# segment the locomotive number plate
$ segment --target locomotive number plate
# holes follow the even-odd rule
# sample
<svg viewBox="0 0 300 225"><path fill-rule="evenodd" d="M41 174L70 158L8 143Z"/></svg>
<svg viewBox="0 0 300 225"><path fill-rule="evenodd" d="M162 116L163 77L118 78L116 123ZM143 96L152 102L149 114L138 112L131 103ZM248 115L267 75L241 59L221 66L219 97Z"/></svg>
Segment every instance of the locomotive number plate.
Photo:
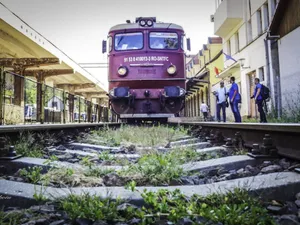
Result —
<svg viewBox="0 0 300 225"><path fill-rule="evenodd" d="M138 74L156 74L156 69L138 69Z"/></svg>

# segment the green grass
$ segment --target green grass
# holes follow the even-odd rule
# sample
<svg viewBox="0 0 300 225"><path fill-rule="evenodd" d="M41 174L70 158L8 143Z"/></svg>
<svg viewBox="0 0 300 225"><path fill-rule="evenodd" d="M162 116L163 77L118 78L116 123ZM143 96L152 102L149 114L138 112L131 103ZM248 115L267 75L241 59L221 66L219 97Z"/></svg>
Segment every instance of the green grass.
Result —
<svg viewBox="0 0 300 225"><path fill-rule="evenodd" d="M20 138L15 142L10 144L15 146L15 149L17 153L22 155L25 157L31 157L42 158L43 156L43 146L37 143L36 142L36 141L33 134L29 132L25 133L20 133Z"/></svg>
<svg viewBox="0 0 300 225"><path fill-rule="evenodd" d="M136 209L129 207L122 211L118 210L118 206L123 202L119 200L114 201L108 198L104 199L98 196L86 194L79 196L71 195L64 199L59 200L59 207L66 212L70 218L74 220L78 218L88 218L94 221L99 220L103 220L111 224L118 222L127 222L134 218L138 218L142 221L138 224L146 225L155 224L162 219L176 223L183 218L189 218L195 222L198 217L214 223L220 222L226 225L275 225L273 218L269 215L262 202L248 194L247 190L241 189L236 189L226 194L213 194L206 197L195 195L189 198L183 195L179 190L171 191L161 189L155 192L145 190L140 193L146 204L142 207Z"/></svg>
<svg viewBox="0 0 300 225"><path fill-rule="evenodd" d="M22 211L11 213L4 213L3 209L1 210L0 211L0 224L3 225L18 225L22 223L20 222L24 214L24 211Z"/></svg>
<svg viewBox="0 0 300 225"><path fill-rule="evenodd" d="M138 185L167 185L179 179L183 176L189 174L182 169L181 165L188 162L202 161L214 158L209 154L204 154L198 153L194 150L190 149L182 149L178 148L180 149L175 149L167 153L163 153L153 152L149 154L146 154L141 157L136 164L131 164L128 168L118 172L120 176L124 177L128 180L130 179L136 181Z"/></svg>
<svg viewBox="0 0 300 225"><path fill-rule="evenodd" d="M87 140L83 140L93 144L100 143L111 146L129 145L132 144L140 146L148 146L152 147L157 146L164 146L170 142L170 141L187 135L187 131L182 128L174 128L166 126L136 126L122 125L119 129L115 129L107 127L101 130L97 131L92 131L91 135L89 135Z"/></svg>
<svg viewBox="0 0 300 225"><path fill-rule="evenodd" d="M168 185L174 181L178 181L181 177L189 174L182 169L181 165L189 162L202 161L214 158L219 158L221 154L214 155L197 153L194 149L185 149L177 148L166 153L156 152L152 152L148 154L144 154L136 163L126 163L127 167L117 172L118 175L126 181L130 180L134 180L140 185ZM85 157L81 160L81 164L85 167L81 169L77 168L76 169L61 167L63 168L52 167L47 173L43 174L41 172L41 168L37 167L21 170L19 174L29 182L36 184L39 182L46 184L50 182L61 187L76 187L81 186L85 187L94 186L99 186L104 183L102 181L103 176L116 171L111 169L105 169L97 167L95 163L91 161L89 157Z"/></svg>

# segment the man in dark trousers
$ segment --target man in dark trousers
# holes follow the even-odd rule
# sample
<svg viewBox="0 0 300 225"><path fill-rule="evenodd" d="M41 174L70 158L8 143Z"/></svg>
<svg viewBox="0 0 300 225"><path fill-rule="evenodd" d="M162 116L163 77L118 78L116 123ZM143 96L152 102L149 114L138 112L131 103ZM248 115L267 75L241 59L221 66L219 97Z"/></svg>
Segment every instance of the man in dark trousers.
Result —
<svg viewBox="0 0 300 225"><path fill-rule="evenodd" d="M256 105L257 103L259 114L260 112L260 123L267 123L267 121L265 113L263 107L263 103L264 101L261 93L262 89L262 84L261 86L259 78L255 78L255 88L253 96L251 96L251 99L254 98Z"/></svg>
<svg viewBox="0 0 300 225"><path fill-rule="evenodd" d="M224 81L221 81L220 84L220 88L216 91L213 93L216 95L217 101L217 118L219 123L221 121L221 117L220 112L222 108L223 118L223 122L226 122L226 111L227 93L226 88L224 86Z"/></svg>
<svg viewBox="0 0 300 225"><path fill-rule="evenodd" d="M229 96L230 104L233 114L234 114L235 122L240 123L241 123L241 116L239 111L238 104L241 103L241 95L240 95L238 86L235 82L235 77L231 77L230 80L230 82L232 85L229 91Z"/></svg>

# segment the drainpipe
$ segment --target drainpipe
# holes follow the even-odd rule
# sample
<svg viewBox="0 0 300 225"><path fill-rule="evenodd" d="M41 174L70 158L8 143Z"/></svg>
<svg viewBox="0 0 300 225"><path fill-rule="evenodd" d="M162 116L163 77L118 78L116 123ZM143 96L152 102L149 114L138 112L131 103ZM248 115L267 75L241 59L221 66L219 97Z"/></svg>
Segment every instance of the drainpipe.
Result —
<svg viewBox="0 0 300 225"><path fill-rule="evenodd" d="M267 85L269 88L271 83L270 80L270 66L269 51L269 42L266 37L264 40L265 49L266 61L267 80Z"/></svg>
<svg viewBox="0 0 300 225"><path fill-rule="evenodd" d="M272 74L273 82L271 90L272 91L274 92L274 98L275 108L277 113L277 117L280 118L282 115L281 93L280 72L279 59L278 44L278 40L281 36L271 36L269 30L267 36L265 39L266 54L267 62L268 80L267 84L269 85L271 84L269 80L270 76L270 69L269 62L270 64L269 52L271 56L272 70Z"/></svg>

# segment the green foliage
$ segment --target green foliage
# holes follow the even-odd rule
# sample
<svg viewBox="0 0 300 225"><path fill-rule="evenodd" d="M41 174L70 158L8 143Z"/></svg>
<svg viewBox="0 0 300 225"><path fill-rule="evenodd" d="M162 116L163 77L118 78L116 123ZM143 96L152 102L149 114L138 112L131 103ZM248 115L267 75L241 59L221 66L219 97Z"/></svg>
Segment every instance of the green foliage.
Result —
<svg viewBox="0 0 300 225"><path fill-rule="evenodd" d="M132 179L137 181L137 183L141 185L145 184L160 185L169 184L171 181L179 179L184 173L183 169L180 166L179 159L170 154L153 153L151 154L145 155L135 164L130 165L129 168L118 172L122 176L132 177Z"/></svg>
<svg viewBox="0 0 300 225"><path fill-rule="evenodd" d="M171 183L177 180L181 177L188 174L188 173L184 171L181 165L188 162L207 160L213 158L213 156L209 154L204 154L198 153L194 150L190 149L176 149L166 153L161 153L153 152L149 154L145 155L140 158L136 164L132 164L128 166L128 168L118 172L120 176L126 177L136 181L138 185L143 185L147 184L156 185L166 185ZM216 156L219 157L219 155Z"/></svg>
<svg viewBox="0 0 300 225"><path fill-rule="evenodd" d="M56 161L58 161L58 157L56 155L52 155L48 158L50 159L45 160L45 162L43 164L50 166L52 164Z"/></svg>
<svg viewBox="0 0 300 225"><path fill-rule="evenodd" d="M84 175L88 177L102 177L113 172L115 172L115 170L111 169L104 169L97 167L93 168L92 168L84 172Z"/></svg>
<svg viewBox="0 0 300 225"><path fill-rule="evenodd" d="M146 126L134 127L127 125L120 125L122 126L118 129L106 127L101 130L96 131L92 131L91 135L86 140L91 143L95 143L95 140L99 141L106 145L113 146L119 146L122 144L126 145L128 144L132 144L144 146L153 146L165 145L169 143L173 139L175 139L186 135L186 131L182 127L176 128L165 126L159 125L161 126Z"/></svg>
<svg viewBox="0 0 300 225"><path fill-rule="evenodd" d="M103 199L94 195L87 194L81 195L83 196L69 195L67 198L60 201L60 206L63 210L67 212L68 216L72 219L83 218L88 218L94 220L101 220L112 221L121 220L121 216L117 210L117 206L122 203L119 200L115 201L108 199Z"/></svg>
<svg viewBox="0 0 300 225"><path fill-rule="evenodd" d="M46 188L44 186L40 186L40 187L39 191L35 185L34 187L34 191L33 198L38 202L46 202L49 200L46 196L45 198L44 192L45 194Z"/></svg>
<svg viewBox="0 0 300 225"><path fill-rule="evenodd" d="M24 177L30 182L34 184L36 184L41 181L42 181L42 175L41 170L42 172L42 167L34 166L33 168L29 167L27 171L25 168L20 170L20 175Z"/></svg>
<svg viewBox="0 0 300 225"><path fill-rule="evenodd" d="M114 161L116 159L112 154L111 155L109 151L104 151L98 154L99 160L104 161Z"/></svg>
<svg viewBox="0 0 300 225"><path fill-rule="evenodd" d="M0 224L3 225L17 225L22 224L21 222L22 216L23 218L24 212L22 211L16 211L8 213L6 213L2 210L0 210Z"/></svg>
<svg viewBox="0 0 300 225"><path fill-rule="evenodd" d="M80 164L88 167L91 169L92 167L92 165L93 167L95 163L91 161L89 156L85 156L87 157L83 157L80 162Z"/></svg>
<svg viewBox="0 0 300 225"><path fill-rule="evenodd" d="M36 104L37 94L37 83L28 79L25 79L25 88L26 100L26 104Z"/></svg>
<svg viewBox="0 0 300 225"><path fill-rule="evenodd" d="M24 133L20 133L20 138L13 144L17 153L22 155L25 157L34 157L39 158L43 157L43 147L39 144L35 142L35 139L32 133L28 132Z"/></svg>
<svg viewBox="0 0 300 225"><path fill-rule="evenodd" d="M275 222L264 207L262 203L255 198L250 196L246 190L240 189L236 189L225 194L215 194L205 197L194 195L188 198L182 194L179 190L171 191L161 189L155 192L145 190L140 193L145 203L143 207L134 209L130 206L122 210L118 210L118 207L122 202L118 200L114 201L110 199L104 199L94 195L85 194L81 196L71 195L66 198L60 200L60 207L74 220L78 218L88 218L94 220L103 220L109 223L116 222L125 222L135 218L141 219L141 224L147 225L154 224L163 219L176 223L183 218L189 218L196 223L196 218L201 218L211 223L221 222L225 225L275 225ZM135 192L135 183L131 181L127 188Z"/></svg>

